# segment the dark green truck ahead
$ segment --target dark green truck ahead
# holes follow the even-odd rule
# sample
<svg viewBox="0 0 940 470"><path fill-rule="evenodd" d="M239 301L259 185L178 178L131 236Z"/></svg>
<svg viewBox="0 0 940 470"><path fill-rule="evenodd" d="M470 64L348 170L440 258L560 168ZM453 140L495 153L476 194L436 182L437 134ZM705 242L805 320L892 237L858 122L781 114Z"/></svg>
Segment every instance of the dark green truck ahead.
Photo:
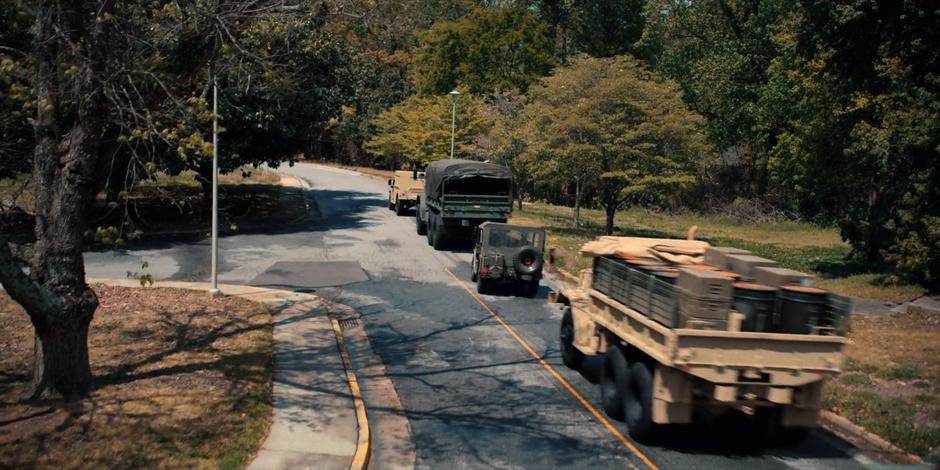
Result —
<svg viewBox="0 0 940 470"><path fill-rule="evenodd" d="M470 240L479 225L487 221L506 222L512 210L512 175L509 169L500 165L460 159L449 159L430 162L425 171L424 192L419 195L416 213L417 234L426 235L429 243L438 251L456 240Z"/></svg>

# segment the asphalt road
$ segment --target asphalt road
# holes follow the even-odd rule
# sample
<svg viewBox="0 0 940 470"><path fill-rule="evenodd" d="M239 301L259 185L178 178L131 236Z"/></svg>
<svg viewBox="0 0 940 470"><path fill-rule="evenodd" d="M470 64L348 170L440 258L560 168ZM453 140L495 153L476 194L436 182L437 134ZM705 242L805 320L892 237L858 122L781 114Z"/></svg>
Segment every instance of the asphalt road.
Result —
<svg viewBox="0 0 940 470"><path fill-rule="evenodd" d="M316 293L334 298L357 309L375 352L381 357L399 395L415 441L418 468L649 468L708 469L731 468L762 469L837 469L861 467L845 444L834 437L817 431L796 445L777 447L748 442L747 435L720 423L703 423L670 432L665 445L650 447L621 441L519 342L523 341L594 407L600 410L595 361L589 361L581 373L562 366L556 340L561 311L545 301L552 283L545 279L535 300L503 295L482 295L482 301L507 324L503 326L469 294L469 250L435 252L415 230L413 217L398 217L386 207L384 181L337 169L303 164L283 170L309 181L323 217L291 233L230 236L221 240L220 281L245 284L276 262L358 261L369 277L367 281L316 289ZM87 253L87 273L94 277L124 277L128 271L151 273L156 279L207 280L208 242L155 245L131 251ZM626 435L625 425L612 421L613 425ZM516 331L518 339L507 331L506 325Z"/></svg>

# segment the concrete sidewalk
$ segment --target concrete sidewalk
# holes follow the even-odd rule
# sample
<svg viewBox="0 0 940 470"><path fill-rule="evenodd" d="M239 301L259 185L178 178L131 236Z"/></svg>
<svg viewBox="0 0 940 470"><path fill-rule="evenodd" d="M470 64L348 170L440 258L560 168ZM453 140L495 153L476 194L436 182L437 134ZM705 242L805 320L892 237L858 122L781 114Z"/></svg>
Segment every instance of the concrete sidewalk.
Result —
<svg viewBox="0 0 940 470"><path fill-rule="evenodd" d="M221 284L220 288L225 295L239 297L269 305L273 314L275 351L273 384L274 412L273 421L267 437L254 460L247 467L251 470L303 469L348 470L360 445L356 406L332 324L327 314L327 304L317 296L271 289ZM156 287L208 290L208 283L158 281ZM90 279L89 283L102 283L132 287L140 287L136 280L99 280Z"/></svg>

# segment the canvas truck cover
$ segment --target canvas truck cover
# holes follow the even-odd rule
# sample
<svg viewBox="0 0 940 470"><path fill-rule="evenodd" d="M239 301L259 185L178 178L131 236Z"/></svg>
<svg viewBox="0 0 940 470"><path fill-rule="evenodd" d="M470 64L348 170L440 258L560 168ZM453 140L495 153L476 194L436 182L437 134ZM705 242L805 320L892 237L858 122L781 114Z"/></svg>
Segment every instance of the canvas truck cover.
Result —
<svg viewBox="0 0 940 470"><path fill-rule="evenodd" d="M425 170L425 194L439 194L442 183L447 180L475 177L511 180L513 175L508 168L500 165L476 161L457 159L445 159L430 163Z"/></svg>
<svg viewBox="0 0 940 470"><path fill-rule="evenodd" d="M582 256L590 257L605 256L614 256L622 258L633 257L653 257L677 264L700 264L704 262L704 253L709 244L703 241L675 239L665 239L630 237L603 236L582 246L580 251Z"/></svg>

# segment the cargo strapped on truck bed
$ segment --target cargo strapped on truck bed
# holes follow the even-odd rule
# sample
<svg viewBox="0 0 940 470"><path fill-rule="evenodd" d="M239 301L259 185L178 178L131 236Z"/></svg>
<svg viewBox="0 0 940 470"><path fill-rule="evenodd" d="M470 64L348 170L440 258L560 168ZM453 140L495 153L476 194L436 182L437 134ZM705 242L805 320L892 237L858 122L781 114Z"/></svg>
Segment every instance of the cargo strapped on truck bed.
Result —
<svg viewBox="0 0 940 470"><path fill-rule="evenodd" d="M621 260L614 257L602 256L595 258L592 280L592 288L608 297L669 328L685 328L680 309L680 296L684 293L689 297L695 297L673 284L658 279L653 275L634 269ZM828 292L824 317L820 319L817 333L844 336L848 328L848 317L851 312L851 304L850 299ZM723 327L711 328L723 330Z"/></svg>

